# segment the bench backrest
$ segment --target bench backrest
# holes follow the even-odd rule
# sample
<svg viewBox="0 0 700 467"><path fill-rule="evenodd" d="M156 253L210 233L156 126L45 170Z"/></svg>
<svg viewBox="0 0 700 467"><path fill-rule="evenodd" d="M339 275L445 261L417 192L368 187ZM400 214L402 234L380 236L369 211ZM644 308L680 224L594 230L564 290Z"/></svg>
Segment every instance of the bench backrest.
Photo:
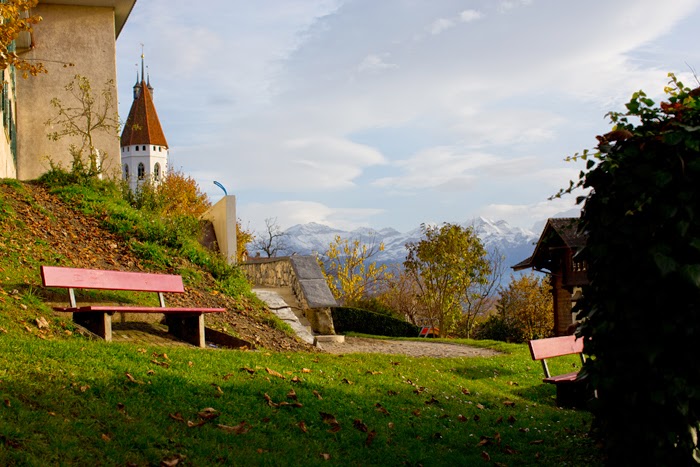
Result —
<svg viewBox="0 0 700 467"><path fill-rule="evenodd" d="M530 352L533 360L537 360L573 354L579 354L583 352L583 339L573 335L542 339L529 341Z"/></svg>
<svg viewBox="0 0 700 467"><path fill-rule="evenodd" d="M156 274L133 272L86 269L63 267L41 266L41 273L43 285L47 287L96 289L153 292L184 293L184 288L181 276L177 275Z"/></svg>

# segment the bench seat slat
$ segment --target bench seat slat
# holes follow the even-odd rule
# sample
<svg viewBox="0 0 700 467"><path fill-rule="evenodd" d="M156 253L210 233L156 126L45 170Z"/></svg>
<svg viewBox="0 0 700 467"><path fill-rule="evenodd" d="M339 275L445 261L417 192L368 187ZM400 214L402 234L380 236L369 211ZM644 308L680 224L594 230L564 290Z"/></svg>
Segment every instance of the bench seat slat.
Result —
<svg viewBox="0 0 700 467"><path fill-rule="evenodd" d="M175 308L169 307L151 307L129 306L84 306L75 308L65 307L53 307L57 311L78 313L83 312L121 312L144 313L204 313L225 312L225 308L209 308L179 307Z"/></svg>
<svg viewBox="0 0 700 467"><path fill-rule="evenodd" d="M65 267L41 266L41 273L44 286L49 287L134 291L180 293L184 293L184 287L181 276L177 275L155 274L135 272L88 269L81 269Z"/></svg>
<svg viewBox="0 0 700 467"><path fill-rule="evenodd" d="M556 384L565 383L570 383L575 382L578 375L578 371L543 379L543 382L548 383Z"/></svg>

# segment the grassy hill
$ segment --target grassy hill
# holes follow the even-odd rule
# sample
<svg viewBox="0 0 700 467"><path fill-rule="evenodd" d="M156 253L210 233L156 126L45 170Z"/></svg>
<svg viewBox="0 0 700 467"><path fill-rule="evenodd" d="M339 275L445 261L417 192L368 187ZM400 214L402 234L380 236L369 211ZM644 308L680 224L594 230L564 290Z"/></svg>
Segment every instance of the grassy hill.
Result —
<svg viewBox="0 0 700 467"><path fill-rule="evenodd" d="M504 353L499 357L438 359L382 355L331 355L312 351L281 330L269 313L252 298L248 286L236 270L227 268L196 245L184 231L129 207L110 184L45 184L0 181L0 465L308 465L467 465L489 463L496 465L596 465L602 460L588 435L591 416L586 412L556 408L553 387L541 383L541 370L522 345L468 342L472 344L494 346ZM206 323L260 345L258 352L136 345L92 340L79 333L68 318L53 313L47 303L66 299L40 286L39 266L46 264L180 273L186 279L187 293L170 303L224 306L228 311L220 321ZM574 358L551 364L553 372L570 371ZM119 300L133 299L126 293Z"/></svg>

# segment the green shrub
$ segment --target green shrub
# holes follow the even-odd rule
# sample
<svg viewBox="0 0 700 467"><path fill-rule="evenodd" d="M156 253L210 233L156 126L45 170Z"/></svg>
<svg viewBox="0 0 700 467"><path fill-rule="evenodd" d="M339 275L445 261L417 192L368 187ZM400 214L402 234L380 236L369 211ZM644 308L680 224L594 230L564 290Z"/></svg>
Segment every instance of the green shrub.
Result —
<svg viewBox="0 0 700 467"><path fill-rule="evenodd" d="M493 314L484 320L476 324L473 336L477 339L495 340L505 342L522 342L522 334L512 322L499 314Z"/></svg>
<svg viewBox="0 0 700 467"><path fill-rule="evenodd" d="M340 333L353 332L375 335L398 337L415 337L419 335L420 328L410 323L395 318L370 311L357 308L345 307L336 307L332 309L333 322L336 332Z"/></svg>
<svg viewBox="0 0 700 467"><path fill-rule="evenodd" d="M700 338L700 131L700 89L689 90L673 77L666 91L669 99L658 106L641 91L634 94L625 113L610 113L614 131L599 137L598 152L587 163L587 172L581 172L579 185L590 189L582 215L582 228L589 236L582 256L588 263L589 286L584 287L580 310L584 320L580 331L585 338L585 352L593 356L582 368L599 392L594 411L610 465L690 465L699 462L698 433L700 426L700 367L697 363L698 342Z"/></svg>

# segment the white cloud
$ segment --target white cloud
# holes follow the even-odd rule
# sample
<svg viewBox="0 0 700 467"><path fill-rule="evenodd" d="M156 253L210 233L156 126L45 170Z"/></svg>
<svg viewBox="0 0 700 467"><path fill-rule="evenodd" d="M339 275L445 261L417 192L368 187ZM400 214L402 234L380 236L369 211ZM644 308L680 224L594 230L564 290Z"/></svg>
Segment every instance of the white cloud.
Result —
<svg viewBox="0 0 700 467"><path fill-rule="evenodd" d="M468 23L482 18L482 13L476 10L470 9L471 10L466 10L462 11L459 15L459 19L463 22Z"/></svg>
<svg viewBox="0 0 700 467"><path fill-rule="evenodd" d="M444 31L453 27L456 24L453 20L445 18L441 18L436 20L432 23L427 28L430 33L434 35L439 34Z"/></svg>
<svg viewBox="0 0 700 467"><path fill-rule="evenodd" d="M378 54L370 54L364 58L358 67L358 71L363 72L372 72L381 71L389 69L393 69L398 68L397 64L385 62L383 58L388 56L388 54L376 55Z"/></svg>
<svg viewBox="0 0 700 467"><path fill-rule="evenodd" d="M529 229L541 221L564 213L568 216L575 216L574 211L578 212L578 207L575 203L575 197L571 196L552 200L548 200L527 204L490 204L485 206L478 211L478 215L491 219L506 220L509 224ZM538 234L541 232L534 232Z"/></svg>

